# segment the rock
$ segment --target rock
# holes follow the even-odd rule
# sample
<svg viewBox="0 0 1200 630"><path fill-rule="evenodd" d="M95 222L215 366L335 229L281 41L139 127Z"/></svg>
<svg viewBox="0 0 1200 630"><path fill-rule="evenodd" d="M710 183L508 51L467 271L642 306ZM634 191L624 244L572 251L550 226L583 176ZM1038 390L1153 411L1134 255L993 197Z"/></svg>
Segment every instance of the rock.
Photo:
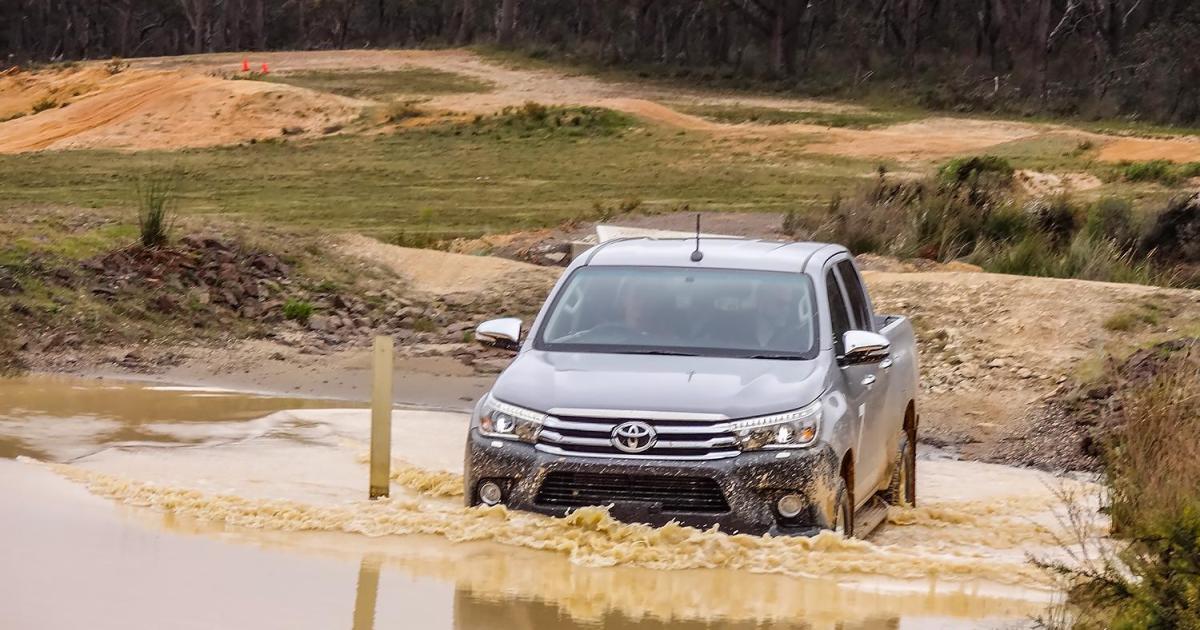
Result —
<svg viewBox="0 0 1200 630"><path fill-rule="evenodd" d="M164 314L174 314L178 309L179 305L175 297L171 295L163 293L157 295L150 300L149 306L154 310Z"/></svg>
<svg viewBox="0 0 1200 630"><path fill-rule="evenodd" d="M322 332L330 330L329 316L315 315L310 317L307 323L308 328L315 331Z"/></svg>
<svg viewBox="0 0 1200 630"><path fill-rule="evenodd" d="M469 321L458 322L459 323L452 324L445 329L445 333L449 336L459 336L466 331L473 330L477 324Z"/></svg>
<svg viewBox="0 0 1200 630"><path fill-rule="evenodd" d="M475 359L474 366L477 372L488 374L498 373L504 370L510 363L511 359L489 358L487 359Z"/></svg>
<svg viewBox="0 0 1200 630"><path fill-rule="evenodd" d="M19 281L4 271L0 269L0 295L10 295L23 292L23 287Z"/></svg>

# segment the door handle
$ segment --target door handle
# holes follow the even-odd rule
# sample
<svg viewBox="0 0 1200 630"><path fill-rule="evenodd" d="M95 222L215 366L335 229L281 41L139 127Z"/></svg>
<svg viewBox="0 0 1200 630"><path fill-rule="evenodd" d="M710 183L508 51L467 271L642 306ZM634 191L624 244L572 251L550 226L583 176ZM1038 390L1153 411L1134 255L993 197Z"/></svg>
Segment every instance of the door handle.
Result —
<svg viewBox="0 0 1200 630"><path fill-rule="evenodd" d="M885 370L890 368L894 364L894 360L890 355L880 362L879 367Z"/></svg>
<svg viewBox="0 0 1200 630"><path fill-rule="evenodd" d="M869 374L862 379L861 383L863 386L870 387L876 382L877 378L875 374Z"/></svg>

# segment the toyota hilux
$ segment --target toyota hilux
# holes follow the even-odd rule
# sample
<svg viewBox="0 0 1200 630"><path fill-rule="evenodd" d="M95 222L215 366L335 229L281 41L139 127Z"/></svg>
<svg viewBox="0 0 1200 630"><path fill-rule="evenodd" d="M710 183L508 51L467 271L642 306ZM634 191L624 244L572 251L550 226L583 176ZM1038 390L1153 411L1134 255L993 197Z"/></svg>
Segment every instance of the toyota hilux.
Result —
<svg viewBox="0 0 1200 630"><path fill-rule="evenodd" d="M480 323L475 334L478 342L515 351L515 358L475 406L467 439L465 493L467 505L494 505L558 516L584 506L606 506L615 519L658 525L673 522L732 533L798 535L827 530L861 536L881 522L889 504L915 504L918 370L913 328L904 316L877 315L849 250L832 244L698 237L694 239L623 239L599 245L578 256L566 269L528 330L514 317Z"/></svg>

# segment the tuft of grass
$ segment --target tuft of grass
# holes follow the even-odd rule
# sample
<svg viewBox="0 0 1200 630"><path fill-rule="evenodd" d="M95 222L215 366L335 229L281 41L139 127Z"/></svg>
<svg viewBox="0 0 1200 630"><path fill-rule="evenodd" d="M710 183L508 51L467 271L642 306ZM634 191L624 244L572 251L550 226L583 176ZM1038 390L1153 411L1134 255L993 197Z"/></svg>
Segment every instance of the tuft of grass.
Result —
<svg viewBox="0 0 1200 630"><path fill-rule="evenodd" d="M489 92L494 88L491 84L483 80L465 75L427 68L406 68L397 70L381 71L303 71L272 74L265 80L357 98L384 99L401 95L430 95Z"/></svg>
<svg viewBox="0 0 1200 630"><path fill-rule="evenodd" d="M290 298L284 304L282 309L285 319L297 321L301 323L307 323L316 310L314 305L306 301L294 298Z"/></svg>
<svg viewBox="0 0 1200 630"><path fill-rule="evenodd" d="M398 123L408 119L424 116L427 113L416 105L421 101L413 100L402 100L400 101L394 101L385 106L384 113L384 121L391 123Z"/></svg>
<svg viewBox="0 0 1200 630"><path fill-rule="evenodd" d="M436 323L430 318L422 316L414 320L412 325L412 329L417 332L433 332L438 329Z"/></svg>
<svg viewBox="0 0 1200 630"><path fill-rule="evenodd" d="M130 63L118 57L113 57L112 59L105 63L104 67L106 72L110 75L114 75L119 74L129 68Z"/></svg>
<svg viewBox="0 0 1200 630"><path fill-rule="evenodd" d="M32 106L32 113L35 114L51 109L59 107L59 103L55 100L49 97L45 97L35 102Z"/></svg>
<svg viewBox="0 0 1200 630"><path fill-rule="evenodd" d="M1083 229L1089 238L1110 240L1127 247L1132 246L1136 241L1138 234L1138 227L1135 219L1132 205L1128 200L1112 197L1103 197L1088 208L1085 219Z"/></svg>
<svg viewBox="0 0 1200 630"><path fill-rule="evenodd" d="M178 180L176 176L160 174L143 178L136 182L135 187L139 233L139 240L142 246L148 248L158 248L168 243L175 218L174 210Z"/></svg>
<svg viewBox="0 0 1200 630"><path fill-rule="evenodd" d="M1170 185L1177 183L1178 175L1172 162L1165 160L1152 160L1148 161L1123 164L1121 168L1121 175L1126 181L1135 182L1152 182Z"/></svg>

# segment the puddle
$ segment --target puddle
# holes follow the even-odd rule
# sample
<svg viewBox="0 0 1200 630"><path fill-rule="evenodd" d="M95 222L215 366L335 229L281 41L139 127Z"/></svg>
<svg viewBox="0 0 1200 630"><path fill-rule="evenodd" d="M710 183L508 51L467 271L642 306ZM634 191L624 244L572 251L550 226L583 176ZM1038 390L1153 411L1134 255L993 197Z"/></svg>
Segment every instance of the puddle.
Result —
<svg viewBox="0 0 1200 630"><path fill-rule="evenodd" d="M575 627L656 628L744 627L937 628L1023 626L1057 596L1026 560L1027 554L1055 555L1062 487L1086 498L1095 488L1034 471L968 462L922 461L920 481L921 508L892 511L890 522L868 541L844 540L830 534L809 538L765 538L617 523L601 509L586 508L563 520L493 509L465 509L457 496L466 419L462 414L421 411L396 412L392 499L365 502L368 411L359 409L278 409L296 402L248 397L242 409L228 399L206 411L171 409L169 399L156 399L163 408L121 415L104 397L130 394L101 384L85 415L42 416L62 421L70 448L87 451L66 464L0 460L0 535L15 556L0 565L0 598L21 627L127 627L330 628L410 627L451 629ZM84 431L93 420L135 427L142 437L133 441L107 440L112 430ZM132 396L181 396L199 392L142 388ZM0 440L10 440L25 424L0 424ZM206 391L201 404L240 395ZM4 398L0 418L20 418ZM32 441L51 452L49 433Z"/></svg>

